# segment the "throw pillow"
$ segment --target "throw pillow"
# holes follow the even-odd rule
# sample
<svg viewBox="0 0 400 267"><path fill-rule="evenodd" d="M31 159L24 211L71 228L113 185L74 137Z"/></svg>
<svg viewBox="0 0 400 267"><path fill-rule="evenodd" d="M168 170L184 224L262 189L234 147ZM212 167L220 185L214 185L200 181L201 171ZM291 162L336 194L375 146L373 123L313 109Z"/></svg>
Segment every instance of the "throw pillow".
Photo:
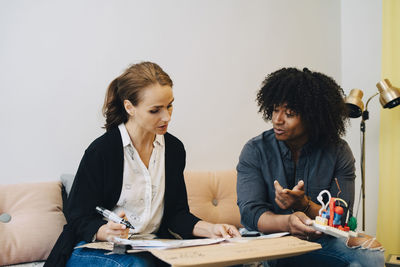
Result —
<svg viewBox="0 0 400 267"><path fill-rule="evenodd" d="M9 214L12 218L8 223L0 222L0 235L1 239L0 246L0 265L4 265L43 260L47 259L50 252L62 230L63 226L66 222L62 209L61 182L44 182L42 183L26 183L10 185L0 185L0 214L5 213Z"/></svg>

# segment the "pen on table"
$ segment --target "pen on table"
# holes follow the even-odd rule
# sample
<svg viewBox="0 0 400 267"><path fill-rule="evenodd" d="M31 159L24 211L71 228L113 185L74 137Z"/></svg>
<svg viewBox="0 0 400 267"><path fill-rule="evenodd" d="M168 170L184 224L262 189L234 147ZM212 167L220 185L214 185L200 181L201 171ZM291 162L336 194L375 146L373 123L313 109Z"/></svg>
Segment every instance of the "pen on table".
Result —
<svg viewBox="0 0 400 267"><path fill-rule="evenodd" d="M122 224L129 228L134 229L135 229L130 223L130 222L120 217L116 214L111 211L106 209L102 207L97 206L95 210L106 218L114 222Z"/></svg>

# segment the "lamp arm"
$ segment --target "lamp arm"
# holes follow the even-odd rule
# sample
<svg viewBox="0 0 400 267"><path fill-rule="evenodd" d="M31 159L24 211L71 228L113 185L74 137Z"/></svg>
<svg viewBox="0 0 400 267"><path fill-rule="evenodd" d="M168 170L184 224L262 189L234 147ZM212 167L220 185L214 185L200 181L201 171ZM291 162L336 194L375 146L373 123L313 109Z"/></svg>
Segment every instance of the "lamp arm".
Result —
<svg viewBox="0 0 400 267"><path fill-rule="evenodd" d="M368 99L365 106L365 110L362 113L361 127L361 131L364 132L365 130L365 121L369 119L369 116L368 105L372 98L373 98L379 94L379 92L377 92Z"/></svg>
<svg viewBox="0 0 400 267"><path fill-rule="evenodd" d="M377 92L369 98L366 103L365 110L369 109L368 108L368 105L371 99L378 95L380 93L378 92Z"/></svg>

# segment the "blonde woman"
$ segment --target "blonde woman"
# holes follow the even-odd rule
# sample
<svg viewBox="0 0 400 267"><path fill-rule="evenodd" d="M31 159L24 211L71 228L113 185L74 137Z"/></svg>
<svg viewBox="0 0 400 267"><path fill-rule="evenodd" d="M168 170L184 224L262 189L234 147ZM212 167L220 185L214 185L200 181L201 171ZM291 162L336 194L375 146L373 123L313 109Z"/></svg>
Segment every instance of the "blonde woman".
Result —
<svg viewBox="0 0 400 267"><path fill-rule="evenodd" d="M156 63L144 62L131 66L121 75L111 82L106 95L103 111L106 120L105 127L107 131L87 148L79 166L71 191L66 208L67 223L46 263L46 266L129 266L161 266L161 262L148 252L120 255L104 255L104 251L88 249L73 249L74 246L95 240L105 241L117 236L127 236L129 230L125 225L105 220L95 210L97 205L113 211L127 219L134 228L132 232L138 234L153 234L158 237L172 238L172 233L177 234L183 238L202 237L232 237L241 235L234 226L225 224L214 224L203 221L190 213L188 205L183 173L185 166L185 150L183 144L175 137L167 132L173 108L172 80Z"/></svg>

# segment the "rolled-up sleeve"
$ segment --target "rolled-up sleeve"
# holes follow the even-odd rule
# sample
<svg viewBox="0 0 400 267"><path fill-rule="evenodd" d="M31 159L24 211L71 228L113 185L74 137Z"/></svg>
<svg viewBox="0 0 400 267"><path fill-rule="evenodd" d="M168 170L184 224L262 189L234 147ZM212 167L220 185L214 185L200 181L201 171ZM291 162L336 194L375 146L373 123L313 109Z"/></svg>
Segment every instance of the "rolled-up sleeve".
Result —
<svg viewBox="0 0 400 267"><path fill-rule="evenodd" d="M258 230L257 224L260 216L265 212L272 209L272 204L268 203L268 193L267 186L263 178L261 167L261 156L259 151L249 142L244 147L239 158L239 162L237 166L237 203L239 207L241 216L241 222L248 230Z"/></svg>

